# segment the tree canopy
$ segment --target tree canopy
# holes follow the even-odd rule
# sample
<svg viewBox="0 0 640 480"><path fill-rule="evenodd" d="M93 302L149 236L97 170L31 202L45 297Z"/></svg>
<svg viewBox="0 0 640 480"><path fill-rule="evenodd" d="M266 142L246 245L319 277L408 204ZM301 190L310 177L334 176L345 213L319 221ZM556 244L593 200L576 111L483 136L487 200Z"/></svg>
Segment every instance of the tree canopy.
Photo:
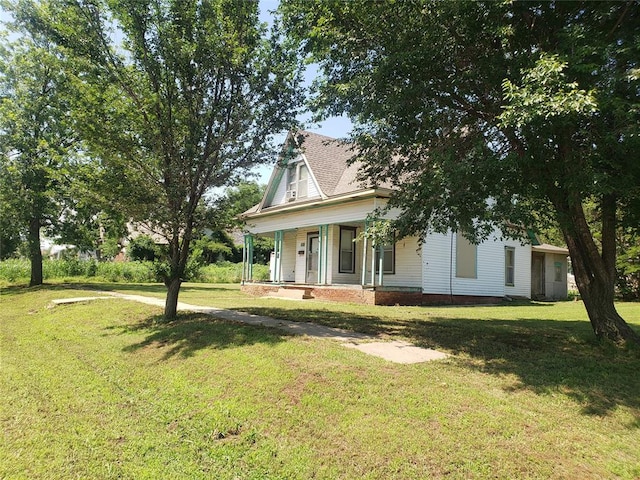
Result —
<svg viewBox="0 0 640 480"><path fill-rule="evenodd" d="M70 114L71 79L63 65L60 51L51 41L39 34L23 36L0 47L0 212L2 216L3 237L13 243L22 236L27 237L31 267L30 285L39 285L43 282L40 231L42 227L49 227L55 222L60 211L61 193L66 188L65 173L75 152L77 137Z"/></svg>
<svg viewBox="0 0 640 480"><path fill-rule="evenodd" d="M202 2L186 0L144 0L41 2L18 0L14 6L15 17L28 28L40 32L65 49L69 57L82 59L88 66L79 77L80 105L76 110L82 134L94 155L100 158L105 193L135 220L143 221L153 231L164 236L169 243L169 261L165 282L168 289L165 317L175 318L179 290L194 231L202 219L201 199L209 188L233 183L254 165L265 160L271 146L270 136L289 127L299 101L298 74L294 60L276 37L267 37L266 26L258 21L258 3L239 0L213 0Z"/></svg>
<svg viewBox="0 0 640 480"><path fill-rule="evenodd" d="M509 236L522 236L525 230L545 225L545 219L557 220L570 251L576 279L596 335L617 342L638 341L638 337L617 313L613 304L615 273L615 233L617 220L637 227L640 209L640 121L640 43L640 10L638 2L550 2L330 1L283 0L280 10L288 36L298 41L301 56L318 64L323 75L316 83L312 104L319 116L348 114L355 125L353 136L364 164L361 176L399 186L389 203L402 211L394 226L403 235L433 231L459 230L477 241L497 227ZM594 240L594 226L586 221L583 206L585 200L597 204L601 228L599 246Z"/></svg>

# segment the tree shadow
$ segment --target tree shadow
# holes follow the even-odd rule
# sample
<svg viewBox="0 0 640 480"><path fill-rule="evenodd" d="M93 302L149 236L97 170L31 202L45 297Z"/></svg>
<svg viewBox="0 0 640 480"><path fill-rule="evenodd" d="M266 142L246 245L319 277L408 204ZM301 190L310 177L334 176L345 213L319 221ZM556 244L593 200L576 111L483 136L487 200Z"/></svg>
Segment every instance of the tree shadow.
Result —
<svg viewBox="0 0 640 480"><path fill-rule="evenodd" d="M149 348L159 348L165 350L161 359L166 360L176 356L187 358L204 349L227 349L256 344L275 345L284 341L288 334L260 326L251 326L219 319L202 313L180 313L175 321L166 322L161 315L152 316L142 321L123 326L108 327L108 330L116 330L118 335L134 332L141 333L146 336L143 340L123 348L125 352L134 352Z"/></svg>
<svg viewBox="0 0 640 480"><path fill-rule="evenodd" d="M457 356L455 361L467 368L498 376L515 375L519 381L509 390L528 389L542 395L559 394L568 396L583 406L582 413L590 415L605 415L621 404L636 410L636 421L630 426L637 429L640 425L640 383L636 373L640 371L640 348L619 349L605 343L598 342L588 321L580 320L518 319L487 319L434 317L401 319L374 315L365 315L314 308L242 307L246 312L290 320L300 320L390 337L403 337L420 347L442 350Z"/></svg>

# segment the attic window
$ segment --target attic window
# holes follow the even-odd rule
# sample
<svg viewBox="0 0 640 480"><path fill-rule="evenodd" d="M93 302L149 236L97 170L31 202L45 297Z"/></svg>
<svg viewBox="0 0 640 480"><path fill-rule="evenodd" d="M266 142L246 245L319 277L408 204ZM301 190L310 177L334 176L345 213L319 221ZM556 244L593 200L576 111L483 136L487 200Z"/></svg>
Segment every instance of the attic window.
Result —
<svg viewBox="0 0 640 480"><path fill-rule="evenodd" d="M309 175L307 167L303 162L298 162L298 163L290 165L288 171L288 195L290 199L302 198L306 198L308 194L308 181Z"/></svg>

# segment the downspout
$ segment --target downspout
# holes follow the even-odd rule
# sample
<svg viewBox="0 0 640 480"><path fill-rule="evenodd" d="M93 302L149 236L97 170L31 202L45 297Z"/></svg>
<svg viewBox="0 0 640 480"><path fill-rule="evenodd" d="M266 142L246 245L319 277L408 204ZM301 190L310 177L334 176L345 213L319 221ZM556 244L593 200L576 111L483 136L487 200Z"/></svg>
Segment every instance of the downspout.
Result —
<svg viewBox="0 0 640 480"><path fill-rule="evenodd" d="M366 269L367 253L368 243L366 234L368 229L368 223L365 219L364 229L363 244L363 254L361 270L361 285L364 286L366 285Z"/></svg>
<svg viewBox="0 0 640 480"><path fill-rule="evenodd" d="M453 304L453 274L452 270L453 264L453 247L454 237L453 230L450 235L450 277L449 281L450 293L450 303Z"/></svg>

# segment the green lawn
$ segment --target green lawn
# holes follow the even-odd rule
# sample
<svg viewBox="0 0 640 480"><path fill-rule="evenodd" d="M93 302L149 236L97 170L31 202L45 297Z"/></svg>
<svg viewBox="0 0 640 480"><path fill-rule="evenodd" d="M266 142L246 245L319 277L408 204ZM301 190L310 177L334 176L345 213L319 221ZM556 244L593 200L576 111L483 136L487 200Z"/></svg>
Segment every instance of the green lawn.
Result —
<svg viewBox="0 0 640 480"><path fill-rule="evenodd" d="M55 285L39 288L8 287L0 294L0 422L0 478L142 478L291 479L324 478L640 478L640 353L636 350L618 350L596 343L580 302L542 303L489 307L381 307L251 298L240 293L237 286L185 284L180 301L237 309L293 320L307 320L405 339L454 354L448 360L412 365L393 364L328 341L289 336L277 331L222 322L202 315L183 315L178 322L161 323L161 309L115 299L49 308L50 299L88 295L73 286ZM164 288L152 285L95 284L91 287L163 296ZM640 330L640 304L619 304L623 316Z"/></svg>

